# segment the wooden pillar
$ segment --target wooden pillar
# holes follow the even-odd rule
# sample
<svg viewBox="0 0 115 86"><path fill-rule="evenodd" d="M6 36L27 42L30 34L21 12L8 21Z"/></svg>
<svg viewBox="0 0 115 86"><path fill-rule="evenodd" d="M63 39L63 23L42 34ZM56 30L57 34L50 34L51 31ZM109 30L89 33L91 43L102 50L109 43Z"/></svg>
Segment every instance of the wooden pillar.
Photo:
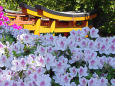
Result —
<svg viewBox="0 0 115 86"><path fill-rule="evenodd" d="M68 37L69 33L67 31L66 33L65 31L64 36Z"/></svg>
<svg viewBox="0 0 115 86"><path fill-rule="evenodd" d="M88 27L88 19L86 22L86 27Z"/></svg>
<svg viewBox="0 0 115 86"><path fill-rule="evenodd" d="M76 26L76 21L73 21L73 28L77 27Z"/></svg>
<svg viewBox="0 0 115 86"><path fill-rule="evenodd" d="M56 20L53 20L50 28L51 30L51 34L52 32L54 37L55 36L55 32Z"/></svg>
<svg viewBox="0 0 115 86"><path fill-rule="evenodd" d="M36 23L35 28L34 26L35 29L34 34L36 35L40 35L41 23L41 19L39 18Z"/></svg>

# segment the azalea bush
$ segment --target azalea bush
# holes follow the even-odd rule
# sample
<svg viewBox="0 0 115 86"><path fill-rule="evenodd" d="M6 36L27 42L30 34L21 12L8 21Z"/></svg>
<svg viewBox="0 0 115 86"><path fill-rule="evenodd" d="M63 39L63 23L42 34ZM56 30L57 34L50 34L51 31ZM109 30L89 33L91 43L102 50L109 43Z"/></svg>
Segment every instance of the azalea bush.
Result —
<svg viewBox="0 0 115 86"><path fill-rule="evenodd" d="M9 25L7 24L11 21L10 20L7 16L4 15L3 8L4 7L0 6L0 26L4 25L7 26ZM10 26L14 28L14 29L18 29L19 30L23 28L20 26L16 26L18 25L14 24Z"/></svg>
<svg viewBox="0 0 115 86"><path fill-rule="evenodd" d="M115 86L115 36L111 37L100 37L98 34L98 29L85 27L81 30L75 31L74 30L70 32L70 36L68 37L64 37L60 35L58 36L54 36L50 34L42 35L38 36L31 33L28 30L24 29L15 29L15 27L9 26L4 23L0 25L0 86ZM3 17L0 17L1 21L4 22ZM87 39L86 35L88 35Z"/></svg>

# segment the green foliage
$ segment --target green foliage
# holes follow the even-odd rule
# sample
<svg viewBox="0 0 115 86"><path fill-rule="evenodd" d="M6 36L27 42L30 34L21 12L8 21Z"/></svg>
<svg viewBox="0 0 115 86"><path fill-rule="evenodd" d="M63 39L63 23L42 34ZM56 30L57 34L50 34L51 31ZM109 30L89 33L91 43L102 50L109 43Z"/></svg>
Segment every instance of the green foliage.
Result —
<svg viewBox="0 0 115 86"><path fill-rule="evenodd" d="M8 33L4 33L3 31L2 36L2 38L0 40L3 44L7 44L5 43L8 42L11 44L17 40L10 34Z"/></svg>
<svg viewBox="0 0 115 86"><path fill-rule="evenodd" d="M6 47L5 50L5 54L7 57L8 59L10 56L9 51Z"/></svg>
<svg viewBox="0 0 115 86"><path fill-rule="evenodd" d="M36 47L32 46L34 47L24 46L24 51L23 55L25 56L30 54L34 54L34 53L36 49Z"/></svg>
<svg viewBox="0 0 115 86"><path fill-rule="evenodd" d="M53 78L51 84L52 82L52 86L61 86L59 84L55 83L55 80L54 82Z"/></svg>
<svg viewBox="0 0 115 86"><path fill-rule="evenodd" d="M19 57L23 55L24 56L28 56L26 55L33 54L35 51L36 47L30 47L24 46L24 52L22 53L16 53L16 51L13 51L13 55L18 58Z"/></svg>

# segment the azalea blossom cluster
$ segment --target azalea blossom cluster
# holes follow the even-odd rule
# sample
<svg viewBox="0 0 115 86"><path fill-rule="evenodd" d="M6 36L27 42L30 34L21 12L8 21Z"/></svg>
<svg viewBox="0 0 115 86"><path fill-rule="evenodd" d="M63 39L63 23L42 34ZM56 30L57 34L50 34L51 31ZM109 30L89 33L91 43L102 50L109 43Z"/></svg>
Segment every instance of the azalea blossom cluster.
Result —
<svg viewBox="0 0 115 86"><path fill-rule="evenodd" d="M72 30L69 37L64 37L60 35L58 36L54 36L50 34L42 35L38 36L31 33L28 30L24 29L19 30L9 26L3 25L2 24L0 31L0 86L115 86L115 73L114 75L115 69L115 36L113 37L100 37L98 33L98 29L93 28L85 27L80 30L76 31ZM86 35L88 35L87 39Z"/></svg>
<svg viewBox="0 0 115 86"><path fill-rule="evenodd" d="M4 7L0 6L0 26L5 25L7 25L9 21L10 21L8 17L4 16L3 8Z"/></svg>
<svg viewBox="0 0 115 86"><path fill-rule="evenodd" d="M93 28L91 29L87 27L82 28L82 30L74 31L74 30L70 32L70 36L68 37L62 37L61 35L57 36L54 36L50 34L42 35L38 36L34 35L27 30L23 29L21 30L13 29L13 27L8 27L2 26L2 31L1 35L4 31L6 33L10 33L16 40L10 44L7 40L6 43L4 43L0 42L0 75L1 73L0 80L0 86L55 86L56 84L62 86L109 86L107 85L115 86L115 81L114 77L108 79L108 77L110 73L102 71L105 70L109 70L106 68L111 68L113 71L115 68L115 60L114 56L115 52L115 37L110 37L106 38L98 36L98 29ZM97 70L102 70L101 75L98 74ZM88 34L89 38L84 37ZM30 50L34 51L32 52L28 51ZM2 39L2 34L1 37Z"/></svg>
<svg viewBox="0 0 115 86"><path fill-rule="evenodd" d="M11 21L10 20L7 16L4 15L3 8L4 7L0 6L0 26L4 25L7 26L9 25L7 24ZM18 25L14 24L10 26L14 28L14 29L18 29L19 30L23 28L20 26L16 26Z"/></svg>

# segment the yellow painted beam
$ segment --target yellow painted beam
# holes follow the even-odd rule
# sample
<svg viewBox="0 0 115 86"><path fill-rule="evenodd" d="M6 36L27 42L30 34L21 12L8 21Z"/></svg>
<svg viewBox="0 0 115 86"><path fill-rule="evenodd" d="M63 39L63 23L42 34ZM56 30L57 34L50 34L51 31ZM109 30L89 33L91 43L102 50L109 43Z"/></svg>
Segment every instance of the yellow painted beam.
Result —
<svg viewBox="0 0 115 86"><path fill-rule="evenodd" d="M77 30L75 31L80 30L83 28L55 28L55 33L58 33L69 32L73 30ZM50 29L51 28L47 28L41 27L40 32L41 33L52 33Z"/></svg>
<svg viewBox="0 0 115 86"><path fill-rule="evenodd" d="M37 12L27 9L27 13L31 15L39 17L43 17L43 16L38 14Z"/></svg>
<svg viewBox="0 0 115 86"><path fill-rule="evenodd" d="M41 22L41 19L38 19L35 25L24 25L24 29L33 30L35 35L40 35L40 31L41 25L40 27Z"/></svg>
<svg viewBox="0 0 115 86"><path fill-rule="evenodd" d="M24 25L24 27L23 25L24 29L33 30L35 30L35 25Z"/></svg>
<svg viewBox="0 0 115 86"><path fill-rule="evenodd" d="M78 31L76 30L81 30L83 28L55 28L55 33L60 33L65 32L69 32L73 30Z"/></svg>
<svg viewBox="0 0 115 86"><path fill-rule="evenodd" d="M13 19L17 17L13 16L6 16L9 18L13 18Z"/></svg>
<svg viewBox="0 0 115 86"><path fill-rule="evenodd" d="M47 26L47 28L43 26L40 26L40 27L36 25L32 26L34 25L24 25L24 29L32 30L36 32L34 32L35 35L39 35L41 33L54 33L51 31L51 27L48 28ZM55 28L54 32L57 33L69 32L73 30L77 30L75 31L80 30L83 28Z"/></svg>
<svg viewBox="0 0 115 86"><path fill-rule="evenodd" d="M59 20L70 21L79 21L88 20L96 17L98 15L95 14L90 16L82 17L69 17L56 15L49 13L45 11L42 11L42 14L38 12L38 15L46 16L45 17Z"/></svg>
<svg viewBox="0 0 115 86"><path fill-rule="evenodd" d="M39 32L42 33L51 33L51 29L49 28L41 27Z"/></svg>

